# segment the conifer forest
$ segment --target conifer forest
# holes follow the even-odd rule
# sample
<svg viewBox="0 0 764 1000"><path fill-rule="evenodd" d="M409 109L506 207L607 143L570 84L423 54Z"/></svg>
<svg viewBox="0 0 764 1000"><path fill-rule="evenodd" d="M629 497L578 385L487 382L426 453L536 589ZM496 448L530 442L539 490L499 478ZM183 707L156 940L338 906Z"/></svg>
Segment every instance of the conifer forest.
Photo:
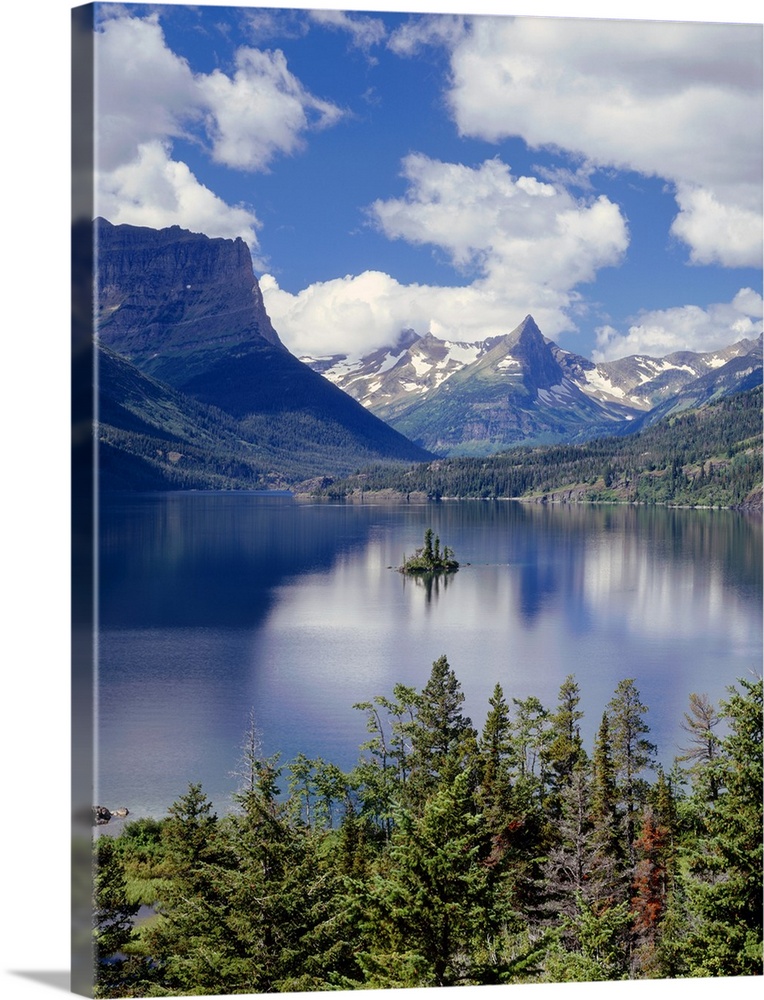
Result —
<svg viewBox="0 0 764 1000"><path fill-rule="evenodd" d="M401 684L354 707L366 717L368 736L349 774L324 759L264 757L254 717L242 747L234 809L219 817L199 784L191 784L169 807L163 819L133 819L117 837L102 833L94 842L96 883L96 995L101 998L692 977L752 976L762 974L762 680L753 676L739 679L717 706L702 693L692 694L680 724L684 741L672 766L660 766L658 748L650 741L649 711L632 679L621 680L597 723L593 746L581 740L580 690L573 674L561 685L556 705L508 697L497 683L480 727L464 715L461 684L445 656L441 656L422 691Z"/></svg>

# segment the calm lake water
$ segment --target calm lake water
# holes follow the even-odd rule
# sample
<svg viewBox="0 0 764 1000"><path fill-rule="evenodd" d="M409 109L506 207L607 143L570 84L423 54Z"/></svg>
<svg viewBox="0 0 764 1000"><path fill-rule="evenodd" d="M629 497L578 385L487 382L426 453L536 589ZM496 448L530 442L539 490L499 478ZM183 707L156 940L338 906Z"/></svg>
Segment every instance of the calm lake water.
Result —
<svg viewBox="0 0 764 1000"><path fill-rule="evenodd" d="M681 722L691 692L705 692L716 704L738 677L760 672L762 659L762 523L732 512L598 506L540 506L506 502L446 502L435 505L339 505L302 503L281 495L189 493L105 498L101 505L98 802L113 808L126 805L133 815L162 815L191 782L200 782L220 813L230 809L239 749L253 710L267 755L280 751L286 763L300 751L351 768L367 735L364 714L351 706L377 694L390 695L396 681L422 688L434 660L445 653L463 686L466 713L482 728L493 686L501 682L507 699L536 695L552 709L562 680L572 672L581 688L587 750L619 679L633 677L649 711L646 717L661 758L669 767L682 742ZM455 551L462 569L430 591L391 569L418 546L428 525Z"/></svg>

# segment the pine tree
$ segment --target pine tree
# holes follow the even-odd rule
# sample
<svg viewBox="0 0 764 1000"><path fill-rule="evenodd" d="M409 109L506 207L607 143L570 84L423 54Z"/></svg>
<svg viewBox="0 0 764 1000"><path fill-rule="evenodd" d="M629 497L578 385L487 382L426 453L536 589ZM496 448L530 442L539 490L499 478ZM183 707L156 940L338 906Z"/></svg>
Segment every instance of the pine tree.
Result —
<svg viewBox="0 0 764 1000"><path fill-rule="evenodd" d="M624 818L627 844L632 863L634 859L635 824L638 808L643 800L646 789L639 777L645 769L653 766L656 752L656 746L646 739L649 727L644 720L644 714L649 710L642 703L633 678L620 681L608 706L613 758L618 788L625 810Z"/></svg>
<svg viewBox="0 0 764 1000"><path fill-rule="evenodd" d="M590 812L592 824L592 855L588 898L611 904L620 901L624 897L623 847L619 832L620 823L618 814L614 764L613 764L608 715L604 712L595 742L592 764L592 780Z"/></svg>
<svg viewBox="0 0 764 1000"><path fill-rule="evenodd" d="M423 553L426 563L430 565L433 563L433 531L431 528L427 528L424 537L424 549Z"/></svg>
<svg viewBox="0 0 764 1000"><path fill-rule="evenodd" d="M696 927L690 937L687 952L691 974L705 976L762 975L762 681L760 677L757 681L739 680L740 688L728 688L730 696L722 705L722 718L728 721L730 733L720 740L719 753L714 765L718 775L718 797L705 814L706 832L691 852L688 896Z"/></svg>
<svg viewBox="0 0 764 1000"><path fill-rule="evenodd" d="M212 993L226 990L230 984L228 976L234 936L226 921L232 905L221 874L234 863L227 851L210 803L199 784L191 784L187 793L172 805L162 830L166 884L157 905L162 918L144 934L147 947L161 969L163 985L176 992L199 991Z"/></svg>
<svg viewBox="0 0 764 1000"><path fill-rule="evenodd" d="M124 869L117 842L111 836L100 836L94 844L94 883L93 916L94 927L95 997L120 997L125 995L130 977L129 969L130 963L117 956L131 940L133 929L133 918L139 909L139 903L128 903Z"/></svg>
<svg viewBox="0 0 764 1000"><path fill-rule="evenodd" d="M549 717L549 734L543 751L547 769L551 774L551 781L554 793L547 806L556 814L559 808L559 798L566 785L570 783L575 770L585 765L586 755L580 733L579 724L584 714L577 708L580 701L580 691L573 675L568 675L560 688L557 709Z"/></svg>
<svg viewBox="0 0 764 1000"><path fill-rule="evenodd" d="M362 756L349 778L360 795L363 815L369 817L382 828L388 841L392 830L392 815L394 803L404 799L410 765L411 733L415 720L419 697L413 688L398 684L394 688L394 700L378 695L370 701L358 703L354 707L367 713L367 729L371 735L370 739L361 745Z"/></svg>
<svg viewBox="0 0 764 1000"><path fill-rule="evenodd" d="M658 947L661 925L666 910L671 884L670 858L671 854L671 830L661 822L652 807L647 807L644 812L640 834L634 844L637 859L632 886L631 912L633 916L632 931L634 950L632 961L634 970L641 976L659 977L662 972Z"/></svg>
<svg viewBox="0 0 764 1000"><path fill-rule="evenodd" d="M450 784L442 784L425 803L420 816L405 810L398 812L388 858L368 885L365 930L368 943L362 961L368 977L367 985L378 988L458 985L483 981L484 970L474 955L494 933L488 870L480 858L487 839L483 819L475 812L469 788L469 776L462 771Z"/></svg>
<svg viewBox="0 0 764 1000"><path fill-rule="evenodd" d="M202 863L209 854L212 839L217 828L217 817L212 808L212 804L204 793L200 784L190 784L187 793L171 805L168 811L168 818L163 827L163 836L166 847L166 855L174 871L185 872Z"/></svg>
<svg viewBox="0 0 764 1000"><path fill-rule="evenodd" d="M261 737L254 716L251 712L248 729L243 740L238 770L234 772L234 777L239 777L239 787L233 798L251 822L272 821L278 811L277 802L280 790L276 783L281 775L281 769L278 765L280 755L276 754L267 758L263 755Z"/></svg>
<svg viewBox="0 0 764 1000"><path fill-rule="evenodd" d="M511 783L509 769L509 760L511 749L510 737L511 731L509 707L505 699L501 685L497 683L489 700L490 710L488 714L478 743L479 755L478 769L479 773L478 801L491 830L498 833L508 812Z"/></svg>
<svg viewBox="0 0 764 1000"><path fill-rule="evenodd" d="M711 802L716 799L718 792L718 779L714 765L719 753L719 739L713 731L720 721L719 714L705 694L690 693L690 711L684 714L684 721L679 725L689 735L688 746L681 747L682 753L676 760L680 762L693 762L689 768L696 794L704 794Z"/></svg>
<svg viewBox="0 0 764 1000"><path fill-rule="evenodd" d="M463 767L475 740L475 734L469 718L462 715L461 707L465 699L460 684L445 655L433 663L430 678L418 698L416 720L411 729L412 754L411 759L412 772L410 780L413 786L410 792L421 802L441 781L447 783L453 780Z"/></svg>
<svg viewBox="0 0 764 1000"><path fill-rule="evenodd" d="M578 911L578 900L589 896L591 888L596 884L596 849L593 839L593 825L591 817L590 778L584 767L578 767L572 773L569 780L560 792L556 843L550 850L543 869L543 891L545 896L544 911L554 924L558 924L561 918L573 919Z"/></svg>

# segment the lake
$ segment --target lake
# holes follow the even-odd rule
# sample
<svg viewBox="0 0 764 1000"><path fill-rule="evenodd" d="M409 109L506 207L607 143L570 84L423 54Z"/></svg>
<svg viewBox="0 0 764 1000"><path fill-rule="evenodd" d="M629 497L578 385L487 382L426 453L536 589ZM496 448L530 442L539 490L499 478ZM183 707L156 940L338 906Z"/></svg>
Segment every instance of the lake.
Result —
<svg viewBox="0 0 764 1000"><path fill-rule="evenodd" d="M191 782L201 782L220 814L230 809L240 746L253 710L266 754L281 753L284 764L300 752L350 768L367 736L364 714L351 706L377 694L390 695L397 681L422 689L435 659L446 654L465 691L465 713L481 729L495 683L501 683L508 700L534 695L553 710L561 682L572 672L581 688L582 731L587 751L619 679L634 677L661 760L669 767L682 743L681 723L691 692L706 693L716 704L738 677L760 672L762 659L762 522L728 511L470 501L421 505L304 503L287 496L236 493L176 493L104 497L101 503L97 716L99 731L96 801L111 808L127 806L133 815L161 816ZM419 545L428 526L453 550L462 568L430 589L394 570Z"/></svg>

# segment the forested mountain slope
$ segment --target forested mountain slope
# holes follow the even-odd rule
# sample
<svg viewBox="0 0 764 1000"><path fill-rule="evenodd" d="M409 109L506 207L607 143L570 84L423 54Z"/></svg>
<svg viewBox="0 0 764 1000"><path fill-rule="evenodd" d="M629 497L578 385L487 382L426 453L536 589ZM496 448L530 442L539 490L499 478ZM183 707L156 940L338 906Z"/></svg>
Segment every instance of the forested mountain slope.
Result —
<svg viewBox="0 0 764 1000"><path fill-rule="evenodd" d="M368 461L416 461L429 455L289 353L279 339L267 315L247 247L239 240L213 239L175 227L161 230L132 226L114 226L100 218L94 222L97 268L97 340L100 353L101 436L106 456L106 486L118 483L127 488L227 488L299 481L313 475L345 473ZM159 454L168 451L179 457L169 463Z"/></svg>
<svg viewBox="0 0 764 1000"><path fill-rule="evenodd" d="M245 489L285 489L313 476L343 475L367 463L379 461L385 453L380 437L370 441L325 413L323 420L306 411L283 412L280 416L253 413L240 420L214 406L202 403L143 373L106 347L97 347L99 372L98 389L99 487L104 490ZM392 460L399 459L395 435ZM413 449L412 456L427 456L418 449Z"/></svg>
<svg viewBox="0 0 764 1000"><path fill-rule="evenodd" d="M735 506L760 499L762 479L762 387L758 386L703 407L673 415L633 436L602 438L582 444L516 448L489 458L448 458L413 466L403 470L374 468L332 484L325 492L337 496L357 496L379 490L393 490L405 494L419 493L431 497L503 497Z"/></svg>

